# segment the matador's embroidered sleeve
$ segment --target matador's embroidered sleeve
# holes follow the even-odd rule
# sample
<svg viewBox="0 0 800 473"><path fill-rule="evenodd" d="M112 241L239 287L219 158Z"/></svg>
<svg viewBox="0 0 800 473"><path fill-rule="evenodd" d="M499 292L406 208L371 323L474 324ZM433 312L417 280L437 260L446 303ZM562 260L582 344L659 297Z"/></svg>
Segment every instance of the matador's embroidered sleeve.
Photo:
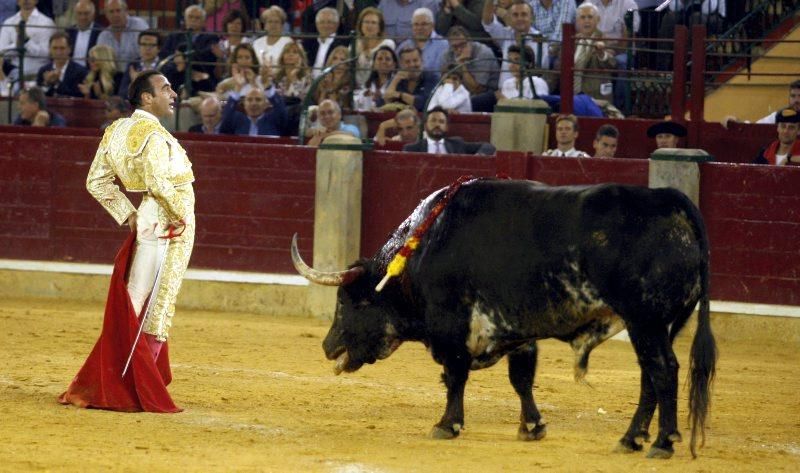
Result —
<svg viewBox="0 0 800 473"><path fill-rule="evenodd" d="M105 136L97 151L87 176L86 187L89 192L106 210L115 220L120 225L126 222L129 216L135 212L135 208L130 201L114 182L115 174L106 157L106 138Z"/></svg>
<svg viewBox="0 0 800 473"><path fill-rule="evenodd" d="M176 190L169 178L170 174L170 151L169 146L164 138L155 132L148 137L142 153L144 169L144 180L148 190L167 213L171 222L177 222L186 216L188 209Z"/></svg>

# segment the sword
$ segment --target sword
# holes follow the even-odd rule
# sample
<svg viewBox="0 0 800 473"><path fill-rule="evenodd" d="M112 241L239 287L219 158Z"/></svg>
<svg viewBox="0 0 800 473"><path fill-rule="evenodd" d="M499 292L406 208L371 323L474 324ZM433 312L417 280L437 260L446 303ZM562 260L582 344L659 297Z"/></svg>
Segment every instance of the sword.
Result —
<svg viewBox="0 0 800 473"><path fill-rule="evenodd" d="M166 242L164 249L164 253L162 257L157 270L153 288L151 292L145 312L143 316L129 355L125 364L121 377L124 378L125 375L129 367L139 339L140 339L145 324L151 312L157 295L156 292L159 285L165 261L167 256L167 252L171 238L165 238ZM172 232L170 229L170 235Z"/></svg>

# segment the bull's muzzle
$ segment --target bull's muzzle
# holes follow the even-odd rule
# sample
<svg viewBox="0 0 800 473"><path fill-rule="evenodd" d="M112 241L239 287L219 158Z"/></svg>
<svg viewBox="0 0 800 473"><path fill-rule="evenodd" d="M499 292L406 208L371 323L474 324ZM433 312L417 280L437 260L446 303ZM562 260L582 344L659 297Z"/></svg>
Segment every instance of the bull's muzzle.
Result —
<svg viewBox="0 0 800 473"><path fill-rule="evenodd" d="M349 284L357 278L364 272L364 267L358 266L344 271L326 272L317 270L307 265L300 256L297 245L298 235L295 233L292 240L291 249L292 260L295 268L300 275L312 282L323 285L332 286L340 286Z"/></svg>

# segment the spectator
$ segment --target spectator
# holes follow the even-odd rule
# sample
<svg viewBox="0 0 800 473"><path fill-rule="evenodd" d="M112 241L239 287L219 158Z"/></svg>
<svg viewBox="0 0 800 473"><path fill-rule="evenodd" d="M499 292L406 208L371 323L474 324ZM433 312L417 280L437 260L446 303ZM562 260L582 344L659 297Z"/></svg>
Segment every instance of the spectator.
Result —
<svg viewBox="0 0 800 473"><path fill-rule="evenodd" d="M109 126L115 121L120 118L127 117L130 115L130 110L129 103L123 98L119 96L110 96L105 103L104 116L105 120L103 124L101 124L101 130L105 130Z"/></svg>
<svg viewBox="0 0 800 473"><path fill-rule="evenodd" d="M562 114L557 116L555 121L556 127L555 135L557 144L556 148L548 150L543 154L544 156L565 157L571 157L588 158L590 155L575 148L575 143L578 137L578 121L576 116L571 114L567 115Z"/></svg>
<svg viewBox="0 0 800 473"><path fill-rule="evenodd" d="M102 44L98 44L90 50L88 61L89 63L89 72L83 83L78 86L84 97L86 98L106 100L111 96L117 94L122 78L122 73L117 70L114 54L114 50L109 46Z"/></svg>
<svg viewBox="0 0 800 473"><path fill-rule="evenodd" d="M398 60L393 49L387 46L382 46L375 51L375 56L373 60L373 69L363 88L356 91L354 95L354 109L357 111L376 111L385 104L384 95L393 77L396 73L398 68Z"/></svg>
<svg viewBox="0 0 800 473"><path fill-rule="evenodd" d="M184 52L184 59L187 59L187 51L192 51L188 57L191 61L192 74L196 76L193 80L198 83L193 86L193 90L212 91L223 74L224 69L223 64L225 52L220 45L219 35L204 32L205 22L205 12L199 5L190 5L185 10L184 15L185 31L180 31L172 34L167 37L160 51L160 57L167 58L179 51ZM165 74L169 78L174 65L170 65ZM182 78L177 84L183 83L186 79Z"/></svg>
<svg viewBox="0 0 800 473"><path fill-rule="evenodd" d="M385 37L385 25L383 15L379 9L372 7L368 7L361 11L358 17L356 28L357 37L356 42L357 65L356 76L356 87L359 88L363 87L372 70L372 59L378 48L385 45L393 49L395 48L395 44L393 40Z"/></svg>
<svg viewBox="0 0 800 473"><path fill-rule="evenodd" d="M0 3L0 26L7 19L12 16L17 12L17 6L15 0L2 0Z"/></svg>
<svg viewBox="0 0 800 473"><path fill-rule="evenodd" d="M589 3L584 3L577 9L576 36L574 68L578 70L583 69L611 69L616 68L615 54L607 48L602 38L602 34L597 28L599 21L599 13L596 7ZM587 73L574 71L573 90L574 95L584 93L596 99L611 101L613 89L610 74L594 72ZM557 85L558 74L551 74L550 88L555 89ZM557 70L560 63L560 58L555 61ZM569 92L559 91L563 94Z"/></svg>
<svg viewBox="0 0 800 473"><path fill-rule="evenodd" d="M137 60L128 64L123 74L117 94L123 97L128 97L128 88L130 84L138 75L141 71L151 69L157 69L159 61L158 53L161 39L159 34L153 30L147 30L140 33L138 40L139 56ZM182 82L176 82L176 87Z"/></svg>
<svg viewBox="0 0 800 473"><path fill-rule="evenodd" d="M576 3L572 0L530 0L533 12L533 27L540 32L548 43L555 44L560 43L562 39L562 25L565 23L575 23L576 17Z"/></svg>
<svg viewBox="0 0 800 473"><path fill-rule="evenodd" d="M800 113L792 108L786 108L776 113L777 133L778 139L760 151L759 156L752 162L756 164L785 165L800 165L800 139L798 139L798 133L800 130Z"/></svg>
<svg viewBox="0 0 800 473"><path fill-rule="evenodd" d="M525 46L521 53L519 46L511 45L507 52L508 67L512 77L508 79L503 83L501 89L495 94L498 100L505 99L518 98L535 99L549 94L549 89L545 80L540 77L532 75L530 68L534 67L534 54L529 46ZM520 91L519 84L522 80L522 93L520 96Z"/></svg>
<svg viewBox="0 0 800 473"><path fill-rule="evenodd" d="M403 107L412 106L418 111L422 111L426 101L436 85L436 81L433 75L422 70L422 57L421 52L418 48L414 47L399 51L400 71L392 79L383 96L387 105L393 103Z"/></svg>
<svg viewBox="0 0 800 473"><path fill-rule="evenodd" d="M489 35L484 29L481 22L482 11L484 7L484 0L442 0L442 6L436 17L435 29L439 35L449 38L449 33L452 28L457 26L463 28L466 32L465 37L472 41L479 41L487 43L491 43Z"/></svg>
<svg viewBox="0 0 800 473"><path fill-rule="evenodd" d="M0 28L0 49L6 57L0 58L0 82L8 76L12 81L20 77L19 64L19 58L15 55L9 54L6 50L17 47L18 33L18 27L21 21L25 22L26 27L25 32L26 40L24 44L25 55L23 75L32 75L48 62L49 46L49 39L54 32L55 26L53 20L42 13L36 7L38 0L16 0L20 10L12 16L5 20Z"/></svg>
<svg viewBox="0 0 800 473"><path fill-rule="evenodd" d="M510 12L509 13L510 8L513 3L513 0L498 0L495 4L495 14L498 20L505 26L510 26L511 21Z"/></svg>
<svg viewBox="0 0 800 473"><path fill-rule="evenodd" d="M253 47L256 53L256 57L261 65L269 67L276 67L281 53L286 45L292 42L291 37L284 35L284 27L287 17L285 12L281 7L273 5L262 12L260 17L267 35L257 38L253 43Z"/></svg>
<svg viewBox="0 0 800 473"><path fill-rule="evenodd" d="M540 33L533 27L532 6L524 0L514 0L509 10L511 21L510 26L503 26L497 19L494 13L494 2L487 1L483 10L482 19L482 25L492 38L500 50L505 61L501 67L499 82L501 85L512 76L508 68L508 50L510 46L519 44L524 37L524 44L532 48L536 48L537 44L531 36L536 36Z"/></svg>
<svg viewBox="0 0 800 473"><path fill-rule="evenodd" d="M593 147L595 151L594 157L599 158L614 158L618 146L619 130L614 126L610 124L604 124L598 128L595 138L593 142Z"/></svg>
<svg viewBox="0 0 800 473"><path fill-rule="evenodd" d="M14 125L52 127L62 127L66 126L65 119L57 113L48 111L46 106L44 93L39 87L32 87L28 89L21 91L18 98L18 104L20 113L13 123Z"/></svg>
<svg viewBox="0 0 800 473"><path fill-rule="evenodd" d="M339 15L334 8L327 7L319 10L316 14L315 20L317 36L303 39L303 46L307 54L309 63L312 68L313 77L317 77L325 66L326 62L331 51L338 46L348 45L345 39L335 37L339 23Z"/></svg>
<svg viewBox="0 0 800 473"><path fill-rule="evenodd" d="M337 46L331 52L326 62L326 68L331 67L335 67L332 71L321 79L316 90L315 102L318 104L327 98L336 101L339 105L341 109L350 109L350 93L352 90L353 76L349 64L343 64L349 57L349 49L345 46Z"/></svg>
<svg viewBox="0 0 800 473"><path fill-rule="evenodd" d="M243 12L250 18L255 18L255 12L245 9L252 3L254 7L257 4L262 4L262 2L246 2L242 0L205 0L202 4L206 13L205 26L206 31L213 32L218 32L222 30L225 16L231 11L237 10Z"/></svg>
<svg viewBox="0 0 800 473"><path fill-rule="evenodd" d="M116 68L121 69L138 57L138 38L139 32L146 30L149 26L145 20L129 15L127 4L122 0L107 0L105 7L105 15L109 22L109 26L98 37L97 44L111 47L118 63Z"/></svg>
<svg viewBox="0 0 800 473"><path fill-rule="evenodd" d="M52 61L38 70L37 77L37 85L44 90L46 96L61 96L84 97L77 85L83 82L88 72L86 68L69 59L71 51L68 34L58 31L50 37L50 56Z"/></svg>
<svg viewBox="0 0 800 473"><path fill-rule="evenodd" d="M222 120L221 105L218 99L214 96L208 96L200 103L200 109L201 123L191 126L188 131L193 133L212 134L219 134Z"/></svg>
<svg viewBox="0 0 800 473"><path fill-rule="evenodd" d="M380 0L349 0L341 2L337 0L313 0L310 6L303 11L301 23L302 23L301 31L312 34L318 32L315 23L316 14L323 8L332 8L341 12L339 22L338 33L342 35L346 34L355 29L356 19L358 12L362 12L366 7L376 7Z"/></svg>
<svg viewBox="0 0 800 473"><path fill-rule="evenodd" d="M233 52L236 46L243 43L251 43L252 39L245 34L250 28L248 16L238 9L228 11L223 20L223 26L224 38L220 41L219 45L224 54L226 60Z"/></svg>
<svg viewBox="0 0 800 473"><path fill-rule="evenodd" d="M454 65L461 65L462 77L463 84L473 97L472 102L472 110L478 112L491 112L494 105L494 93L498 86L499 70L496 58L489 47L476 41L469 41L467 30L460 26L454 26L448 34L449 47L444 60L444 67L449 69Z"/></svg>
<svg viewBox="0 0 800 473"><path fill-rule="evenodd" d="M444 80L432 95L427 108L429 111L437 107L445 110L449 113L457 112L460 113L469 113L472 111L470 97L469 93L462 83L462 74L460 69L454 67L445 73Z"/></svg>
<svg viewBox="0 0 800 473"><path fill-rule="evenodd" d="M428 112L425 127L426 137L414 143L404 145L403 150L406 151L436 154L472 154L491 155L495 153L495 147L489 143L475 142L465 142L461 137L447 137L448 125L448 114L444 109L436 108Z"/></svg>
<svg viewBox="0 0 800 473"><path fill-rule="evenodd" d="M444 57L448 49L448 45L444 38L437 34L434 29L434 16L430 9L426 8L419 8L414 11L411 21L412 37L400 43L397 49L399 51L411 47L417 47L422 51L423 69L435 76L436 80L439 80L439 74L442 68Z"/></svg>
<svg viewBox="0 0 800 473"><path fill-rule="evenodd" d="M800 80L792 82L789 86L789 101L788 108L791 108L800 113ZM770 124L778 123L777 116L780 111L770 114L758 120L757 123Z"/></svg>
<svg viewBox="0 0 800 473"><path fill-rule="evenodd" d="M258 71L261 70L265 72L264 77L271 81L271 79L267 73L267 68L259 68L255 52L252 45L245 43L236 47L230 59L226 78L219 82L216 88L216 93L220 99L225 100L230 92L239 87L240 94L247 94L251 87L263 90L267 87Z"/></svg>
<svg viewBox="0 0 800 473"><path fill-rule="evenodd" d="M420 8L427 8L434 15L438 12L439 6L438 0L381 0L378 7L382 13L385 21L385 29L386 36L395 40L398 44L412 37L412 29L413 15L415 11Z"/></svg>
<svg viewBox="0 0 800 473"><path fill-rule="evenodd" d="M96 9L93 0L78 0L74 7L75 25L66 29L72 48L72 60L86 67L89 50L96 45L101 31L101 26L95 21L96 17Z"/></svg>
<svg viewBox="0 0 800 473"><path fill-rule="evenodd" d="M650 126L647 131L647 136L650 138L655 138L657 147L658 149L667 148L678 148L679 138L687 136L687 131L685 127L677 122L669 121L663 121Z"/></svg>
<svg viewBox="0 0 800 473"><path fill-rule="evenodd" d="M672 0L668 9L662 17L658 32L658 38L673 39L675 35L674 31L677 24L687 25L691 30L691 25L705 25L709 34L716 34L722 32L726 10L726 0L705 0L701 3L697 0ZM657 48L662 50L657 59L657 65L659 70L672 70L673 45L669 43L658 43Z"/></svg>
<svg viewBox="0 0 800 473"><path fill-rule="evenodd" d="M270 88L266 97L264 90L257 88L251 88L244 96L244 113L237 110L241 95L236 91L231 93L223 111L220 133L227 134L258 136L282 136L284 125L286 121L286 111L281 97L275 92L274 88Z"/></svg>
<svg viewBox="0 0 800 473"><path fill-rule="evenodd" d="M287 122L285 132L289 135L296 135L299 123L301 103L308 93L311 83L311 72L305 54L300 43L292 42L283 49L277 64L277 72L274 79L277 89L283 100L287 111ZM270 69L261 67L265 70Z"/></svg>
<svg viewBox="0 0 800 473"><path fill-rule="evenodd" d="M360 139L361 135L359 130L356 126L342 122L342 110L334 100L324 100L320 103L317 112L320 127L311 128L306 132L309 137L308 146L318 146L323 140L329 136L342 133L349 134Z"/></svg>
<svg viewBox="0 0 800 473"><path fill-rule="evenodd" d="M381 146L385 145L387 141L391 141L405 143L413 143L417 141L420 131L420 120L418 114L414 111L409 109L405 109L398 112L395 117L381 122L379 126L374 140ZM397 133L391 137L387 137L390 131Z"/></svg>
<svg viewBox="0 0 800 473"><path fill-rule="evenodd" d="M635 0L586 0L597 7L600 19L597 28L605 38L628 38L640 28L640 17ZM606 42L606 46L615 51L616 68L621 71L627 70L628 63L627 45L625 41L610 40ZM623 79L616 79L614 83L614 103L618 108L623 106L625 99ZM633 12L633 31L629 31L625 23L625 15L629 10Z"/></svg>

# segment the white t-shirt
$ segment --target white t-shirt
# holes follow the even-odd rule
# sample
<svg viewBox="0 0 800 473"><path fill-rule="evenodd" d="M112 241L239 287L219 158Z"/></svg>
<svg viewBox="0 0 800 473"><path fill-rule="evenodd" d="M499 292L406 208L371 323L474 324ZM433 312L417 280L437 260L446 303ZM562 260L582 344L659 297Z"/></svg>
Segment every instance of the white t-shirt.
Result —
<svg viewBox="0 0 800 473"><path fill-rule="evenodd" d="M501 93L507 98L520 98L519 89L516 77L511 77L502 84ZM541 78L537 76L531 76L537 96L549 95L549 89L547 83ZM526 77L523 81L523 89L522 98L532 99L533 95L531 91L530 81Z"/></svg>
<svg viewBox="0 0 800 473"><path fill-rule="evenodd" d="M282 36L272 45L267 45L267 36L262 36L254 41L252 45L256 53L257 59L261 65L266 65L271 59L271 64L275 67L277 67L279 58L285 46L293 41L291 37L286 36Z"/></svg>
<svg viewBox="0 0 800 473"><path fill-rule="evenodd" d="M438 106L446 110L454 110L461 113L471 113L472 111L469 91L461 83L456 90L451 83L445 83L438 87L429 101L428 111Z"/></svg>

